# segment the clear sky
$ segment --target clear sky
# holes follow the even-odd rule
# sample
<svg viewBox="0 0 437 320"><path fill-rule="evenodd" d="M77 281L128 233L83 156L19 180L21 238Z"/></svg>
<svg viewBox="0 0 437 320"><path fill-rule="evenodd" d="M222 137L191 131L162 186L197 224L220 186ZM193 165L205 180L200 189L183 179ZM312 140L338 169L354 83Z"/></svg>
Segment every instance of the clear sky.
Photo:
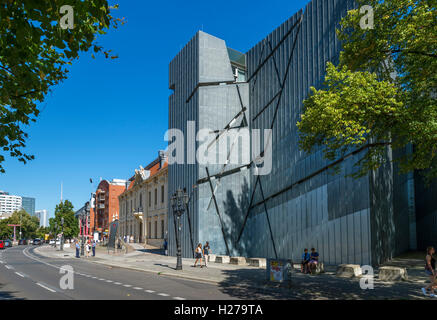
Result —
<svg viewBox="0 0 437 320"><path fill-rule="evenodd" d="M200 30L224 39L228 46L244 53L310 1L306 0L242 0L238 1L218 0L159 1L133 0L120 0L112 3L119 3L120 7L114 15L126 18L126 24L98 39L105 49L111 49L120 57L114 61L101 56L92 60L90 53L85 53L71 66L68 79L56 87L41 106L42 112L37 122L26 130L30 136L26 150L37 158L26 165L8 157L5 164L6 174L0 174L0 189L14 194L36 198L36 210L47 209L52 217L56 205L60 200L60 187L63 182L63 198L71 201L78 210L90 197L100 179L126 179L132 176L136 168L147 165L157 157L159 149L166 149L164 134L168 127L168 64L184 45ZM92 186L89 181L91 177L95 181Z"/></svg>

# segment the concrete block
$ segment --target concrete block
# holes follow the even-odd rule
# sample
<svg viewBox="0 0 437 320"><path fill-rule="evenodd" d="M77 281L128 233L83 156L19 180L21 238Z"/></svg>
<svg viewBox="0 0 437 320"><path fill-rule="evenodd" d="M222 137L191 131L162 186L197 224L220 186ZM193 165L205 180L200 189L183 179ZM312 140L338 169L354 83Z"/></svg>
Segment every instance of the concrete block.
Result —
<svg viewBox="0 0 437 320"><path fill-rule="evenodd" d="M266 266L266 259L264 258L251 258L247 259L247 263L248 262L250 266L262 268L265 268Z"/></svg>
<svg viewBox="0 0 437 320"><path fill-rule="evenodd" d="M325 272L324 268L324 264L323 262L319 262L316 266L316 267L311 270L313 274L320 274Z"/></svg>
<svg viewBox="0 0 437 320"><path fill-rule="evenodd" d="M231 257L230 260L230 264L239 265L247 265L247 262L245 257Z"/></svg>
<svg viewBox="0 0 437 320"><path fill-rule="evenodd" d="M362 276L362 271L360 265L348 264L342 264L337 267L337 276L342 277L350 278L354 277L358 277Z"/></svg>
<svg viewBox="0 0 437 320"><path fill-rule="evenodd" d="M403 281L408 280L408 276L406 268L394 267L386 266L388 267L380 267L379 270L379 280L384 281Z"/></svg>
<svg viewBox="0 0 437 320"><path fill-rule="evenodd" d="M208 257L208 262L215 262L216 260L216 255L213 254L209 254Z"/></svg>
<svg viewBox="0 0 437 320"><path fill-rule="evenodd" d="M230 257L228 256L216 256L215 263L219 263L223 264L230 263Z"/></svg>

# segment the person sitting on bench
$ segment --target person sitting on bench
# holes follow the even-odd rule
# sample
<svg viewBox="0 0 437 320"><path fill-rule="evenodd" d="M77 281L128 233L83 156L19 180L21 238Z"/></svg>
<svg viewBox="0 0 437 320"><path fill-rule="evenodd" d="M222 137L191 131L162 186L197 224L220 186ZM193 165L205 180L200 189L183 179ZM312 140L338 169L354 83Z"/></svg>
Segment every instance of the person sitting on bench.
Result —
<svg viewBox="0 0 437 320"><path fill-rule="evenodd" d="M315 251L317 250L314 248L312 248L311 251L309 265L309 272L312 273L312 269L316 269L317 267L318 262L319 258L319 253Z"/></svg>
<svg viewBox="0 0 437 320"><path fill-rule="evenodd" d="M308 249L305 249L303 254L302 257L301 268L301 272L306 274L307 272L308 274L308 264L310 261L310 254L308 253Z"/></svg>

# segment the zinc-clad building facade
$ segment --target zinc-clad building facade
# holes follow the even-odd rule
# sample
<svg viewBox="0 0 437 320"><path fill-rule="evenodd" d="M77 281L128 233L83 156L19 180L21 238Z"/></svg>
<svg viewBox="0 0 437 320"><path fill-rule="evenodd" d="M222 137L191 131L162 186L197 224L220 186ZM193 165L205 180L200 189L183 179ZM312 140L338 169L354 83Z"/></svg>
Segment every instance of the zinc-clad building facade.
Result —
<svg viewBox="0 0 437 320"><path fill-rule="evenodd" d="M354 6L353 0L313 0L245 54L245 82L236 84L229 66L232 62L224 41L201 32L196 35L170 64L170 88L174 90L169 103L169 127L181 129L185 137L189 136L188 120L196 120L196 131L203 128L218 130L225 128L243 106L249 129L272 129L272 173L265 176L255 176L251 170L239 171L221 178L217 191L213 192L217 179L208 178L224 171L222 166L177 164L169 165L169 198L178 187L186 188L190 195L189 212L190 221L184 217L181 226L183 255L192 258L192 243L209 241L214 253L254 257L277 258L299 260L304 248L316 247L326 264L354 263L376 265L409 248L410 223L407 210L394 211L394 203L408 194L407 183L403 183L402 187L394 186L407 178L393 174L396 170L391 163L393 153L389 147L386 151L387 165L357 180L347 176L354 172L354 164L367 152L365 148L354 150L333 162L324 159L322 148L309 154L298 149L299 135L296 125L302 113L302 101L308 96L311 86L322 87L327 61L337 64L341 46L335 31L340 21ZM175 255L174 223L172 211L169 215L169 254ZM214 193L218 209L210 202ZM238 104L238 86L243 103ZM229 166L225 169L226 173L236 167ZM261 147L265 143L261 134ZM341 172L335 171L338 164Z"/></svg>
<svg viewBox="0 0 437 320"><path fill-rule="evenodd" d="M199 31L170 64L170 87L174 92L169 99L169 127L181 130L185 139L184 164L169 164L169 200L178 187L185 188L190 197L188 211L181 221L183 255L192 258L194 249L199 242L210 241L216 252L234 254L238 253L233 246L232 236L237 233L232 228L232 221L223 213L231 210L223 200L228 196L231 202L247 196L247 192L243 194L244 184L248 190L249 178L248 172L243 172L209 183L198 184L198 180L217 174L225 170L231 170L238 165L199 164L196 159L196 151L203 142L193 142L199 130L215 131L222 130L232 122L236 127L241 126L248 117L248 84L239 82L234 75L233 67L240 65L238 59L245 56L228 48L223 40ZM175 220L169 207L169 254L175 255ZM249 146L239 146L234 152L250 152ZM211 183L215 193L218 209L212 200ZM189 120L194 125L188 126ZM236 57L233 61L230 57ZM208 152L214 153L212 149ZM244 68L244 63L240 68Z"/></svg>

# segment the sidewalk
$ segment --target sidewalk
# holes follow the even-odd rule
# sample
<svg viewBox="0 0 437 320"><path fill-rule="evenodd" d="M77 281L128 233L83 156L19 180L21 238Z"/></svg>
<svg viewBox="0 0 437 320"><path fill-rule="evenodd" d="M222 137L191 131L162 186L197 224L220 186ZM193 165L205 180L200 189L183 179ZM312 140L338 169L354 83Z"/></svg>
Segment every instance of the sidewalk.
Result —
<svg viewBox="0 0 437 320"><path fill-rule="evenodd" d="M125 254L108 254L107 250L99 247L94 258L80 258L90 262L114 267L154 273L161 276L168 276L216 284L224 292L241 299L298 299L302 300L311 299L319 300L336 299L362 299L377 300L394 299L411 300L436 299L423 296L420 290L427 280L423 271L423 264L421 260L408 257L403 257L393 260L390 265L407 267L409 280L400 282L383 282L378 279L378 269L375 269L374 290L361 290L359 278L340 278L335 275L336 266L325 266L326 274L314 276L306 275L297 272L293 273L293 280L291 288L280 287L265 280L266 274L265 268L259 268L226 264L209 263L207 268L193 268L194 259L183 259L183 271L175 271L176 258L158 254L159 250L141 249ZM74 259L75 251L66 247L63 253L54 248L45 246L35 249L37 253L53 258L62 259Z"/></svg>
<svg viewBox="0 0 437 320"><path fill-rule="evenodd" d="M143 248L127 254L124 254L108 252L105 248L98 247L96 251L96 257L85 258L81 256L81 259L96 263L117 267L149 272L164 276L171 276L199 281L217 284L227 280L229 273L237 273L242 279L260 284L264 282L266 269L247 266L239 266L228 264L224 264L208 263L208 267L193 267L195 259L183 259L183 271L175 271L176 263L176 258L157 254L158 250L150 250ZM71 248L64 248L64 253L52 247L45 247L37 248L36 252L49 257L66 259L75 258L75 250Z"/></svg>

